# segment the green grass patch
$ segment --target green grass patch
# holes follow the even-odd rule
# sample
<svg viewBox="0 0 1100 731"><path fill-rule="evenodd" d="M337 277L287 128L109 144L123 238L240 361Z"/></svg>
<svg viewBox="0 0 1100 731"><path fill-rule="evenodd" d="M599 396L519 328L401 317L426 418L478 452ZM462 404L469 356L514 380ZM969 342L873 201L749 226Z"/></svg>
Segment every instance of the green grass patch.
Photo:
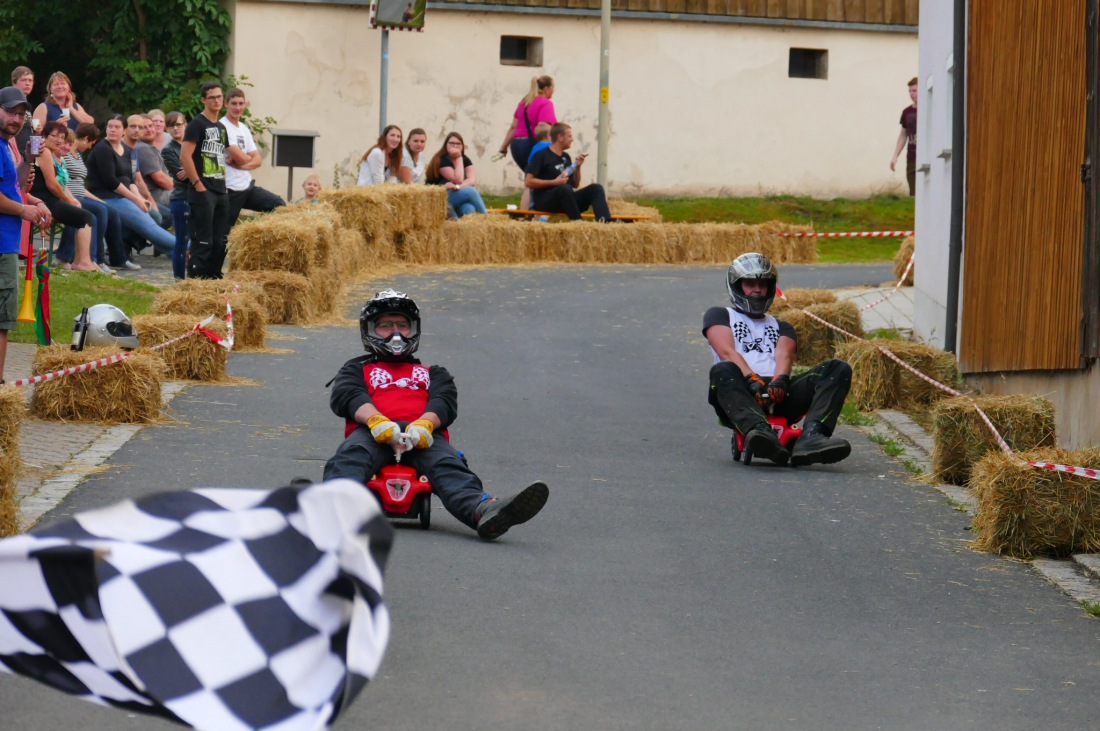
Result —
<svg viewBox="0 0 1100 731"><path fill-rule="evenodd" d="M895 328L881 328L870 331L864 334L867 339L878 339L898 341L910 341L909 336L904 332Z"/></svg>
<svg viewBox="0 0 1100 731"><path fill-rule="evenodd" d="M59 342L70 342L74 320L83 308L102 303L108 303L120 308L129 316L146 313L150 307L158 288L146 283L89 272L66 271L64 275L51 273L50 283L51 305L51 327L53 340ZM34 324L20 323L16 330L8 333L11 342L36 343ZM20 285L20 296L25 282Z"/></svg>
<svg viewBox="0 0 1100 731"><path fill-rule="evenodd" d="M885 453L891 457L897 457L903 454L905 451L904 447L897 441L888 437L876 434L873 434L868 438L873 442L880 445Z"/></svg>
<svg viewBox="0 0 1100 731"><path fill-rule="evenodd" d="M631 200L637 204L657 208L666 222L702 223L709 222L723 223L734 222L754 224L775 220L802 225L813 225L818 232L838 232L884 230L912 230L914 226L914 198L906 196L882 195L864 199L835 199L825 200L802 196L774 196L743 198L640 198ZM818 241L819 258L823 262L842 263L892 261L901 243L901 238L823 238ZM519 198L518 194L509 196L482 195L489 208L502 208L509 204L519 204Z"/></svg>
<svg viewBox="0 0 1100 731"><path fill-rule="evenodd" d="M845 403L843 407L839 418L839 422L847 425L856 426L872 426L876 421L874 414L861 412L853 405L849 403Z"/></svg>
<svg viewBox="0 0 1100 731"><path fill-rule="evenodd" d="M1091 615L1095 617L1100 617L1100 602L1091 602L1085 601L1081 603L1081 604L1084 609Z"/></svg>

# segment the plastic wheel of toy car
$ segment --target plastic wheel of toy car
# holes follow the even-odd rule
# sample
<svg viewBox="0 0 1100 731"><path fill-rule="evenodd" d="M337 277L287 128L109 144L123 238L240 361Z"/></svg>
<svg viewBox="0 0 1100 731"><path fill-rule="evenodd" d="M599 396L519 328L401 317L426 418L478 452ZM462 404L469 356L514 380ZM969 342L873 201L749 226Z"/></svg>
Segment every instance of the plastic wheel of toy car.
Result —
<svg viewBox="0 0 1100 731"><path fill-rule="evenodd" d="M752 454L750 450L746 448L743 453L743 462L745 466L751 465L752 459Z"/></svg>
<svg viewBox="0 0 1100 731"><path fill-rule="evenodd" d="M431 493L426 493L421 498L420 502L419 517L420 525L423 530L427 530L430 528L431 512Z"/></svg>
<svg viewBox="0 0 1100 731"><path fill-rule="evenodd" d="M731 438L731 452L732 458L735 462L741 460L742 453L740 449L738 449L737 442L737 436L736 431Z"/></svg>

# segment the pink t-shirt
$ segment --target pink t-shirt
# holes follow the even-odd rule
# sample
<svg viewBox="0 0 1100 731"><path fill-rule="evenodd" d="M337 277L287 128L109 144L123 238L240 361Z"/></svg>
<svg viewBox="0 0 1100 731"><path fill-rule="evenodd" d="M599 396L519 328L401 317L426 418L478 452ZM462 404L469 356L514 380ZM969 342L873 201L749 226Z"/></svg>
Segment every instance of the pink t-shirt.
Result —
<svg viewBox="0 0 1100 731"><path fill-rule="evenodd" d="M540 121L552 125L557 123L553 102L549 99L540 96L535 98L527 108L527 118L530 122L530 127L533 132ZM516 130L514 134L514 138L528 138L528 131L524 113L524 104L521 99L514 115L517 121Z"/></svg>

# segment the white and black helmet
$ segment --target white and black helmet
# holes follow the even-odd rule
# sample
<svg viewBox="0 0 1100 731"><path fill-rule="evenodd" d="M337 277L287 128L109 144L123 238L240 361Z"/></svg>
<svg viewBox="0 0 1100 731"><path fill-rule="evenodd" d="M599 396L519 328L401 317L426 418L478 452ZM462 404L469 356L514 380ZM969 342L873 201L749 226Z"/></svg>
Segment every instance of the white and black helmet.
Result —
<svg viewBox="0 0 1100 731"><path fill-rule="evenodd" d="M736 258L730 265L727 275L727 290L734 309L752 317L760 317L767 313L773 302L777 290L778 274L776 268L768 258L758 253L746 253ZM766 296L748 297L743 292L741 281L746 279L762 280L767 283L768 288Z"/></svg>
<svg viewBox="0 0 1100 731"><path fill-rule="evenodd" d="M128 350L138 348L139 344L138 336L129 317L118 307L108 304L98 304L84 310L75 318L72 347L73 350L81 350L85 347L106 346L113 346Z"/></svg>
<svg viewBox="0 0 1100 731"><path fill-rule="evenodd" d="M383 360L406 360L418 349L420 334L420 314L416 303L403 292L388 289L377 293L363 306L360 316L361 337L365 349L376 354ZM394 313L406 316L410 320L411 330L407 339L396 331L383 338L375 332L375 324L382 314Z"/></svg>

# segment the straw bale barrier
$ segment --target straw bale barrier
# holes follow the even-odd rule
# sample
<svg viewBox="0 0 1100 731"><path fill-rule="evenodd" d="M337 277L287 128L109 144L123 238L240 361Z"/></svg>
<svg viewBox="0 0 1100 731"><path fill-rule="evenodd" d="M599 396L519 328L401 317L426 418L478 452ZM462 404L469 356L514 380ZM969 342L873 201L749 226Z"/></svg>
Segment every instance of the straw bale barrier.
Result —
<svg viewBox="0 0 1100 731"><path fill-rule="evenodd" d="M457 222L446 222L439 234L432 231L411 231L404 236L404 252L409 259L426 264L519 264L537 262L612 264L654 264L727 263L740 254L753 251L763 253L777 263L816 262L816 250L813 238L784 238L772 234L782 232L810 231L810 228L773 222L758 225L653 223L607 224L588 222L545 223L511 220L503 216L467 216Z"/></svg>
<svg viewBox="0 0 1100 731"><path fill-rule="evenodd" d="M164 359L154 353L136 351L120 362L36 384L30 409L36 417L52 420L109 423L147 423L159 419L161 412L161 388L167 368ZM34 375L44 374L119 354L116 347L96 347L74 352L67 345L56 344L37 348L32 367Z"/></svg>
<svg viewBox="0 0 1100 731"><path fill-rule="evenodd" d="M21 389L8 385L0 386L0 537L15 535L19 531L18 508L16 497L17 479L21 463L19 447L19 438L22 421L26 413L25 397Z"/></svg>
<svg viewBox="0 0 1100 731"><path fill-rule="evenodd" d="M861 337L863 336L862 319L858 307L852 302L834 302L809 305L802 309L789 309L781 311L776 316L792 325L798 334L797 359L800 364L809 366L834 357L839 345L848 342L849 338L819 322L806 314L808 312L836 326Z"/></svg>
<svg viewBox="0 0 1100 731"><path fill-rule="evenodd" d="M1065 556L1074 553L1091 553L1100 551L1100 480L1027 466L998 450L987 453L973 468L970 485L978 500L978 509L974 523L976 538L974 545L978 550L1026 559L1041 555ZM1078 450L1046 448L1016 453L1015 457L1025 460L1058 463L1100 469L1100 448L1092 447Z"/></svg>
<svg viewBox="0 0 1100 731"><path fill-rule="evenodd" d="M211 382L225 379L228 351L200 332L158 351L147 351L147 349L176 338L194 329L197 318L189 315L136 315L133 320L141 345L138 352L157 352L167 364L166 378L173 380L190 380ZM224 321L216 320L205 327L225 338L228 331Z"/></svg>
<svg viewBox="0 0 1100 731"><path fill-rule="evenodd" d="M958 383L957 362L953 354L919 343L881 339L867 341L852 341L838 345L835 357L845 360L853 367L853 381L848 400L857 408L866 412L884 408L895 408L912 411L923 408L948 394L898 365L878 350L876 345L888 349L906 363L939 382L952 387Z"/></svg>
<svg viewBox="0 0 1100 731"><path fill-rule="evenodd" d="M623 199L610 199L608 202L610 212L614 215L639 216L648 216L650 222L661 222L662 218L660 210L654 207L643 206Z"/></svg>
<svg viewBox="0 0 1100 731"><path fill-rule="evenodd" d="M339 213L344 224L361 231L369 243L384 244L392 234L438 228L445 222L447 213L447 192L442 186L383 184L381 185L323 191L321 197L323 202L331 203Z"/></svg>
<svg viewBox="0 0 1100 731"><path fill-rule="evenodd" d="M783 291L786 299L776 298L773 305L772 314L790 309L803 309L811 305L826 303L834 303L839 300L833 291L825 289L801 288L794 288Z"/></svg>
<svg viewBox="0 0 1100 731"><path fill-rule="evenodd" d="M914 254L915 244L915 240L913 236L909 236L903 240L897 253L894 259L894 267L895 281L900 279L909 261L910 257ZM915 265L909 271L903 283L904 286L913 286L914 280Z"/></svg>
<svg viewBox="0 0 1100 731"><path fill-rule="evenodd" d="M986 453L1001 450L994 437L969 398L951 397L939 401L933 408L932 433L934 444L932 455L933 474L940 480L954 485L967 485L972 468ZM998 431L1013 450L1021 451L1056 446L1055 409L1048 399L1040 396L978 396L973 399L989 417Z"/></svg>
<svg viewBox="0 0 1100 731"><path fill-rule="evenodd" d="M314 319L316 295L314 291L316 287L322 286L322 282L314 282L299 274L285 272L264 270L235 272L234 276L241 281L258 287L258 299L267 314L268 324L306 324Z"/></svg>
<svg viewBox="0 0 1100 731"><path fill-rule="evenodd" d="M266 214L238 224L230 232L228 243L229 271L246 270L271 270L286 271L310 276L330 269L339 221L331 208L315 204L315 210L300 208L290 212Z"/></svg>
<svg viewBox="0 0 1100 731"><path fill-rule="evenodd" d="M266 341L267 313L255 295L246 290L224 294L199 288L186 288L177 286L160 291L154 299L148 314L159 315L189 315L202 320L212 314L224 321L227 298L232 308L236 348L264 348Z"/></svg>

